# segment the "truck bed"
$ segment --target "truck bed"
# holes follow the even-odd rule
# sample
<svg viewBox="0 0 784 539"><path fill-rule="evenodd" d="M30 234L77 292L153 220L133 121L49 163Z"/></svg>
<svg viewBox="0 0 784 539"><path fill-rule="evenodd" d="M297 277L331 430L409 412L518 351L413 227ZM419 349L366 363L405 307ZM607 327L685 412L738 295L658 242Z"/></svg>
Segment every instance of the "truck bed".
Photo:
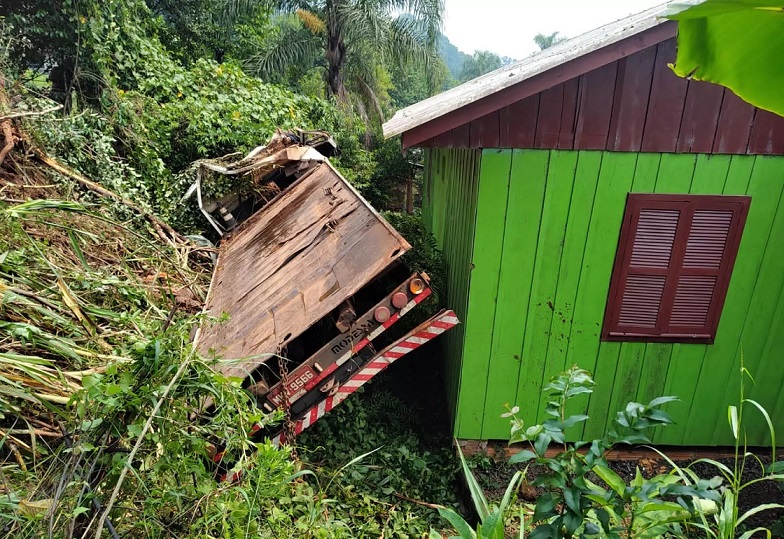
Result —
<svg viewBox="0 0 784 539"><path fill-rule="evenodd" d="M217 320L204 323L196 338L197 347L204 356L220 356L219 371L228 376L245 378L280 349L339 306L406 252L411 247L348 183L327 161L311 169L266 206L222 240L205 311Z"/></svg>

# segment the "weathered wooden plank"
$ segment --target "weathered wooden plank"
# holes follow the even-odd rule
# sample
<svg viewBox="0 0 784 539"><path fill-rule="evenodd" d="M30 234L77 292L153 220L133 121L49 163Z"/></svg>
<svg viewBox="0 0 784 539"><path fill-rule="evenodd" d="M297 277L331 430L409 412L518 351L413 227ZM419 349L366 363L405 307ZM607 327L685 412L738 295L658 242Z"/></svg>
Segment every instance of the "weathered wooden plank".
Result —
<svg viewBox="0 0 784 539"><path fill-rule="evenodd" d="M197 347L204 353L212 349L229 361L220 365L221 371L230 376L244 376L267 359L268 355L325 316L411 247L364 202L327 162L292 186L277 199L246 222L222 244L207 311L213 316L228 313L227 323L203 326ZM294 273L299 276L295 283L291 278Z"/></svg>
<svg viewBox="0 0 784 539"><path fill-rule="evenodd" d="M536 129L539 111L539 94L530 97L520 101L502 110L500 147L505 148L530 148L534 146Z"/></svg>
<svg viewBox="0 0 784 539"><path fill-rule="evenodd" d="M433 192L434 208L439 210L440 227L430 229L443 252L448 268L447 274L448 288L446 301L458 315L462 321L466 321L471 258L473 244L479 159L480 151L461 149L463 150L436 150L432 161L439 163L439 168L433 168L440 176L435 182L440 188ZM450 359L445 364L445 375L447 403L453 418L456 417L465 324L460 324L448 332L441 341L445 356Z"/></svg>
<svg viewBox="0 0 784 539"><path fill-rule="evenodd" d="M561 116L563 104L563 86L559 84L540 93L540 101L538 117L535 137L534 148L551 149L556 147L558 142L561 124Z"/></svg>
<svg viewBox="0 0 784 539"><path fill-rule="evenodd" d="M691 80L688 84L685 105L678 138L677 153L711 153L715 137L718 120L724 93L724 88L718 85L699 81Z"/></svg>
<svg viewBox="0 0 784 539"><path fill-rule="evenodd" d="M778 408L782 387L784 387L784 371L781 367L781 362L770 359L780 357L781 352L784 348L784 301L778 301L769 329L765 335L758 362L756 366L749 365L755 382L746 384L746 396L760 403L775 420L774 426L780 425L781 412ZM749 445L770 445L771 441L765 419L755 410L751 410L750 419L744 422L749 438ZM744 361L748 357L744 348ZM778 297L780 298L783 291L779 290Z"/></svg>
<svg viewBox="0 0 784 539"><path fill-rule="evenodd" d="M494 111L470 123L469 144L471 148L497 148L499 145L500 125L500 116L499 111Z"/></svg>
<svg viewBox="0 0 784 539"><path fill-rule="evenodd" d="M470 145L470 124L466 123L451 130L453 145L453 147L458 148L468 148Z"/></svg>
<svg viewBox="0 0 784 539"><path fill-rule="evenodd" d="M664 376L660 376L664 386L659 390L659 394L673 395L681 399L680 402L670 405L667 409L677 426L663 429L656 436L656 443L681 443L684 434L683 429L688 419L690 410L693 403L691 397L694 393L704 364L706 346L691 344L678 344L672 345L672 354ZM688 192L697 195L714 195L723 193L731 162L730 157L720 156L698 155L695 164L693 177ZM673 186L663 180L656 192L672 192ZM738 170L733 173L740 173L748 178L749 170Z"/></svg>
<svg viewBox="0 0 784 539"><path fill-rule="evenodd" d="M512 152L508 150L483 150L482 155L476 213L470 290L460 382L458 408L457 429L461 436L481 437L486 386L495 316L506 213L503 209L507 207Z"/></svg>
<svg viewBox="0 0 784 539"><path fill-rule="evenodd" d="M594 373L597 379L604 375L604 385L612 379L620 347L618 343L600 343L601 324L604 314L612 268L627 195L632 185L637 158L635 153L605 153L602 161L588 234L575 304L574 322L566 364L577 364ZM585 426L584 435L603 434L604 426L609 401L610 389L593 393L585 407L592 419ZM610 378L603 374L606 370Z"/></svg>
<svg viewBox="0 0 784 539"><path fill-rule="evenodd" d="M771 326L763 355L764 364L754 378L762 382L751 388L750 397L761 402L774 401L774 406L765 405L776 426L781 425L781 419L784 415L784 394L781 390L784 385L784 371L778 361L771 361L771 358L780 357L780 351L784 349L784 302L780 302ZM780 436L781 428L776 432Z"/></svg>
<svg viewBox="0 0 784 539"><path fill-rule="evenodd" d="M737 258L714 343L706 349L704 364L710 368L702 368L695 392L689 397L693 403L684 429L683 443L708 443L716 429L726 434L717 424L726 425L726 405L733 401L738 380L738 373L735 369L735 354L740 341L745 320L749 314L755 316L756 307L752 307L752 295L782 189L781 183L775 185L771 182L765 167L755 163L746 189L743 175L728 174L724 194L747 194L753 197ZM712 402L710 407L698 404ZM722 436L724 443L730 442L727 437ZM743 158L733 156L733 161Z"/></svg>
<svg viewBox="0 0 784 539"><path fill-rule="evenodd" d="M614 379L608 370L612 367L612 359L616 354L609 354L610 361L600 361L597 371L597 378L605 384L599 386L592 397L588 415L595 419L594 426L604 422L604 427L592 432L605 434L613 425L613 420L616 416L617 412L623 410L627 403L636 398L638 387L641 382L643 366L646 354L646 343L634 342L622 342L620 346L614 371ZM609 401L604 405L604 398L592 398L601 395L607 391L610 395ZM612 343L602 343L602 349L612 351L612 347L604 346ZM610 387L609 392L606 386Z"/></svg>
<svg viewBox="0 0 784 539"><path fill-rule="evenodd" d="M561 123L557 148L560 149L574 149L574 137L577 126L577 118L579 87L579 78L574 78L562 83L563 89L563 101L561 115Z"/></svg>
<svg viewBox="0 0 784 539"><path fill-rule="evenodd" d="M748 149L748 154L777 155L784 154L784 118L771 112L760 109L756 112L752 126Z"/></svg>
<svg viewBox="0 0 784 539"><path fill-rule="evenodd" d="M613 120L610 127L606 149L620 151L640 151L647 112L656 55L656 47L650 47L621 60L624 64L622 70L619 63L618 89L615 93L615 101L613 109Z"/></svg>
<svg viewBox="0 0 784 539"><path fill-rule="evenodd" d="M682 116L688 81L677 76L668 68L667 64L675 61L676 44L674 38L658 44L651 91L642 143L642 151L665 152L675 152L677 148L678 134Z"/></svg>
<svg viewBox="0 0 784 539"><path fill-rule="evenodd" d="M461 319L467 320L471 272L471 264L473 255L476 207L479 187L479 169L481 161L481 151L463 149L460 153L460 160L464 171L458 175L459 182L455 183L448 208L456 218L449 230L450 248L446 256L449 282L448 293L449 304L465 315ZM460 333L449 332L446 343L449 363L454 365L454 371L449 379L448 393L456 427L458 393L465 338L465 323L454 329L460 329Z"/></svg>
<svg viewBox="0 0 784 539"><path fill-rule="evenodd" d="M451 148L455 147L454 136L455 129L443 132L432 139L432 147L441 148Z"/></svg>
<svg viewBox="0 0 784 539"><path fill-rule="evenodd" d="M673 356L679 345L674 345L670 343L647 343L641 366L640 377L636 397L630 395L626 402L633 400L645 404L653 399L670 393L664 391ZM665 432L671 429L665 428L647 433L649 437L655 439L661 432ZM664 407L665 412L672 413L678 404L671 404Z"/></svg>
<svg viewBox="0 0 784 539"><path fill-rule="evenodd" d="M388 137L403 133L411 133L410 144L417 144L457 125L473 120L487 113L504 107L516 101L598 67L634 53L675 35L676 24L672 21L662 21L652 14L661 8L654 8L644 14L632 16L617 23L596 29L581 36L577 41L555 47L475 81L464 84L400 111L384 125L384 135Z"/></svg>
<svg viewBox="0 0 784 539"><path fill-rule="evenodd" d="M733 355L729 353L725 365L728 382L725 388L724 399L726 404L735 403L739 399L740 381L741 355L745 366L756 380L760 369L764 365L763 356L764 349L784 286L784 272L781 265L782 255L784 251L784 212L779 202L756 277L751 298L751 306L745 319L741 335ZM755 160L752 182L757 178L771 186L771 195L774 199L781 191L781 187L784 182L784 171L776 159L758 156ZM766 432L764 419L756 413L752 413L744 420L750 432ZM727 439L729 431L716 425L713 431L713 439L717 441ZM776 404L771 394L756 393L764 406L772 407ZM753 197L752 206L759 202L759 197ZM753 436L761 443L764 436ZM736 274L741 265L736 263ZM724 315L729 313L725 304ZM746 230L742 239L746 240Z"/></svg>
<svg viewBox="0 0 784 539"><path fill-rule="evenodd" d="M491 357L488 366L487 394L484 407L482 438L503 439L509 436L509 420L500 417L504 404L516 405L518 377L526 374L521 372L521 358L524 334L528 315L534 262L536 256L541 214L550 152L531 152L520 150L513 152L508 202L507 207L516 209L508 213L504 237Z"/></svg>
<svg viewBox="0 0 784 539"><path fill-rule="evenodd" d="M445 205L444 200L449 184L444 176L445 162L445 154L448 150L434 148L432 151L432 174L431 187L433 204L430 210L431 220L430 231L435 236L438 248L444 250L444 219Z"/></svg>
<svg viewBox="0 0 784 539"><path fill-rule="evenodd" d="M633 383L628 377L639 376L638 359L644 356L646 348L645 343L623 343L627 346L621 346L616 343L602 342L595 357L596 378L603 386L598 388L596 397L591 396L590 405L591 424L586 426L586 433L594 437L603 435L611 425L617 409L633 398L632 387ZM634 169L630 192L654 192L661 159L660 154L640 154L633 165ZM607 291L601 301L602 317L606 308ZM609 256L614 260L618 240ZM617 237L620 231L620 227L612 233ZM625 213L625 197L622 208ZM601 325L603 318L598 318Z"/></svg>
<svg viewBox="0 0 784 539"><path fill-rule="evenodd" d="M606 149L612 112L614 94L618 69L618 62L614 62L587 73L580 78L580 103L578 107L579 111L575 136L575 147L581 149L588 149L601 150Z"/></svg>
<svg viewBox="0 0 784 539"><path fill-rule="evenodd" d="M545 187L545 194L531 284L531 291L522 352L519 386L516 401L527 422L537 419L541 395L551 325L555 309L554 302L569 207L577 162L577 153L570 151L551 151Z"/></svg>
<svg viewBox="0 0 784 539"><path fill-rule="evenodd" d="M712 153L729 154L746 154L755 112L755 108L741 99L730 90L725 88L724 98L722 104L712 149Z"/></svg>
<svg viewBox="0 0 784 539"><path fill-rule="evenodd" d="M553 315L549 335L543 378L544 383L572 365L567 365L567 354L572 334L575 303L585 251L586 239L593 210L594 200L603 154L599 152L581 151L578 155L577 165L573 180L571 202L569 206L562 254L558 271L558 281L555 289ZM540 417L543 412L545 404L540 402ZM575 409L572 413L582 413Z"/></svg>

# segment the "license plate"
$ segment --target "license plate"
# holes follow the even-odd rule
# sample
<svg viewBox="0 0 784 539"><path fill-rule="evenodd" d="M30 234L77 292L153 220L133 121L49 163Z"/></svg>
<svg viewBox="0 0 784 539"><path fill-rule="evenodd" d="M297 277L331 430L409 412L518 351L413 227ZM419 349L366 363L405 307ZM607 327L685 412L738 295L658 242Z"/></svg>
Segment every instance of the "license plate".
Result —
<svg viewBox="0 0 784 539"><path fill-rule="evenodd" d="M317 374L310 366L304 365L289 374L288 381L289 400L292 402L298 399L305 393L304 389L307 383L316 378ZM279 384L272 389L267 396L267 399L276 406L282 406L284 401L283 386Z"/></svg>

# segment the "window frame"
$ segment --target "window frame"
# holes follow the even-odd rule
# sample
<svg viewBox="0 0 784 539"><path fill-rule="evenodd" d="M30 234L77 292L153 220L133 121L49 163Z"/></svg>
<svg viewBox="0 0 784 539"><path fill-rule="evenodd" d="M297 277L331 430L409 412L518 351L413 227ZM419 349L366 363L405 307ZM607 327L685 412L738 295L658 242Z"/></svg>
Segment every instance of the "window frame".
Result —
<svg viewBox="0 0 784 539"><path fill-rule="evenodd" d="M618 342L654 342L712 344L715 338L738 253L751 201L750 196L718 195L628 193L607 296L601 335L601 341ZM665 280L658 316L662 316L662 305L670 307L666 322L669 328L677 283L683 269L683 258L688 240L694 212L699 210L725 208L734 204L733 215L719 267L706 322L707 334L672 333L660 333L659 329L648 331L643 328L636 332L619 331L618 320L631 265L631 254L638 229L640 215L643 210L690 209L686 214L680 213L670 255L670 265L663 273ZM672 266L674 260L678 265ZM688 221L683 223L685 217Z"/></svg>

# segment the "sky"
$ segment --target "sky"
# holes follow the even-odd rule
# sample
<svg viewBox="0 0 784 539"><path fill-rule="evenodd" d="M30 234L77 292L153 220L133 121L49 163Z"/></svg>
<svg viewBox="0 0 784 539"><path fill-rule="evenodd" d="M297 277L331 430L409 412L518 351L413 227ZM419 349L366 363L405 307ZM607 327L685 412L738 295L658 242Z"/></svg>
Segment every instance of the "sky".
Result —
<svg viewBox="0 0 784 539"><path fill-rule="evenodd" d="M558 31L560 36L573 37L602 25L662 3L664 0L445 0L444 34L462 51L471 54L476 50L486 50L515 59L520 59L539 49L532 40L537 33L548 34Z"/></svg>

